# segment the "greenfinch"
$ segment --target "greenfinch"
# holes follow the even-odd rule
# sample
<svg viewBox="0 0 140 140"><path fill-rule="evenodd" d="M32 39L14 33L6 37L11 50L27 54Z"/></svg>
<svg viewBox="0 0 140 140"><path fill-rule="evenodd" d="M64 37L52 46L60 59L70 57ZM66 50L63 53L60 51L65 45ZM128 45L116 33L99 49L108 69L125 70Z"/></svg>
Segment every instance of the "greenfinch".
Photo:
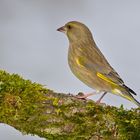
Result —
<svg viewBox="0 0 140 140"><path fill-rule="evenodd" d="M68 38L69 42L68 57L68 63L70 67L70 68L74 75L88 86L91 88L95 89L96 91L103 92L103 94L99 100L98 99L99 103L106 93L112 93L118 95L127 99L130 101L134 102L136 105L140 107L140 103L132 96L137 94L133 91L133 90L126 86L121 78L117 72L113 69L97 46L93 38L92 34L86 25L77 21L72 21L67 23L63 26L56 30L65 33Z"/></svg>

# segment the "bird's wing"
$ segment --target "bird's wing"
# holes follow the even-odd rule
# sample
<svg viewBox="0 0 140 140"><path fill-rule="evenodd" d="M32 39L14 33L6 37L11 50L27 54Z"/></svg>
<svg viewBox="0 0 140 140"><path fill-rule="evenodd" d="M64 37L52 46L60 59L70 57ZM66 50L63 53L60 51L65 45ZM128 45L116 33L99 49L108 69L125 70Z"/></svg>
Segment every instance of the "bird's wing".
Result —
<svg viewBox="0 0 140 140"><path fill-rule="evenodd" d="M122 80L117 72L107 63L104 64L103 62L101 63L100 63L97 61L91 61L91 59L85 59L79 58L77 61L78 65L80 65L92 72L96 73L97 76L103 80L104 80L113 84L113 83L118 85L122 85L124 84L123 80Z"/></svg>
<svg viewBox="0 0 140 140"><path fill-rule="evenodd" d="M102 80L107 80L115 84L122 85L124 84L123 80L121 79L119 75L110 65L102 53L99 49L95 43L95 48L93 48L93 52L94 51L97 58L98 58L96 64L96 65L98 68L97 75L98 77L104 79ZM99 58L99 62L98 60ZM100 62L102 63L99 63Z"/></svg>
<svg viewBox="0 0 140 140"><path fill-rule="evenodd" d="M88 50L90 51L85 53L87 53L90 54L82 59L82 58L79 59L79 63L91 71L92 71L96 72L97 76L102 79L109 82L119 85L123 85L124 83L122 79L121 79L119 75L110 65L104 56L98 48L96 45L96 47L92 47ZM87 51L86 49L85 51Z"/></svg>
<svg viewBox="0 0 140 140"><path fill-rule="evenodd" d="M110 71L112 72L106 73L97 72L97 76L103 80L113 84L114 85L124 85L124 83L122 79L120 77L115 71Z"/></svg>

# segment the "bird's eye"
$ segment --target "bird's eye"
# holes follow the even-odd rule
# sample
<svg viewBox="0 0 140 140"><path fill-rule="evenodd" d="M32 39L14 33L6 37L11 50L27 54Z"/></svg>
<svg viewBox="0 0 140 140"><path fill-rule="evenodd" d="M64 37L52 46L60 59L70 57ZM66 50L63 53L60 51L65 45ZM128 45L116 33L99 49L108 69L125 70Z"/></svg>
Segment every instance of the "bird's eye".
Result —
<svg viewBox="0 0 140 140"><path fill-rule="evenodd" d="M71 25L68 25L67 28L70 29L71 29Z"/></svg>

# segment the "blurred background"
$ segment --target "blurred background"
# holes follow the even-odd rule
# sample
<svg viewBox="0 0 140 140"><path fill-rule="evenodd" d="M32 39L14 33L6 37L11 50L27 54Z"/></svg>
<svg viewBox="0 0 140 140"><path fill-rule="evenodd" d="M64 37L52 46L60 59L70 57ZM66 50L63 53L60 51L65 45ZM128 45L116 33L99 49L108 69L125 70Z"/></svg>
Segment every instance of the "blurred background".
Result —
<svg viewBox="0 0 140 140"><path fill-rule="evenodd" d="M0 69L3 69L11 73L17 73L26 79L30 79L34 82L40 83L57 92L70 93L76 94L81 91L87 93L94 91L89 88L76 78L71 72L68 66L67 59L68 41L65 35L56 31L57 28L65 24L66 22L74 20L80 21L86 24L91 30L95 39L96 43L100 49L114 68L120 75L127 85L136 91L139 95L135 98L140 101L140 73L139 75L140 69L140 27L140 1L136 0L98 0L73 0L69 1L63 0L0 0ZM9 140L41 140L41 138L34 136L23 136L20 132L9 126L2 124L0 126L0 139ZM107 94L102 101L110 105L119 106L123 104L125 108L137 107L132 103L120 97L111 94ZM101 95L96 95L91 97L93 100L97 100Z"/></svg>

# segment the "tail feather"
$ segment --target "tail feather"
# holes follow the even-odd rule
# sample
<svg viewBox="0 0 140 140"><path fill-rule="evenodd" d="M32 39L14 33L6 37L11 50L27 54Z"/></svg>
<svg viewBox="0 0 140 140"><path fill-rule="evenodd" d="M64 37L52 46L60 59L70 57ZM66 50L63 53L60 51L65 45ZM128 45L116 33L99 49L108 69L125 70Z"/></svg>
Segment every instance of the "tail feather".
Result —
<svg viewBox="0 0 140 140"><path fill-rule="evenodd" d="M130 94L137 95L134 91L125 85L122 86L124 86L127 93L127 96L128 94L130 98L131 96L131 100L129 101L131 101L137 105L139 108L140 106L140 102L139 102Z"/></svg>
<svg viewBox="0 0 140 140"><path fill-rule="evenodd" d="M140 102L138 102L134 97L133 99L135 100L131 100L139 107L140 107Z"/></svg>
<svg viewBox="0 0 140 140"><path fill-rule="evenodd" d="M134 91L125 85L122 86L126 88L125 89L134 95L137 95Z"/></svg>
<svg viewBox="0 0 140 140"><path fill-rule="evenodd" d="M120 87L118 90L118 88L113 90L113 94L114 93L121 96L126 99L133 102L134 103L139 107L140 107L140 102L139 102L134 98L132 94L136 95L136 94L133 90L128 87L124 85L122 86L124 87Z"/></svg>

